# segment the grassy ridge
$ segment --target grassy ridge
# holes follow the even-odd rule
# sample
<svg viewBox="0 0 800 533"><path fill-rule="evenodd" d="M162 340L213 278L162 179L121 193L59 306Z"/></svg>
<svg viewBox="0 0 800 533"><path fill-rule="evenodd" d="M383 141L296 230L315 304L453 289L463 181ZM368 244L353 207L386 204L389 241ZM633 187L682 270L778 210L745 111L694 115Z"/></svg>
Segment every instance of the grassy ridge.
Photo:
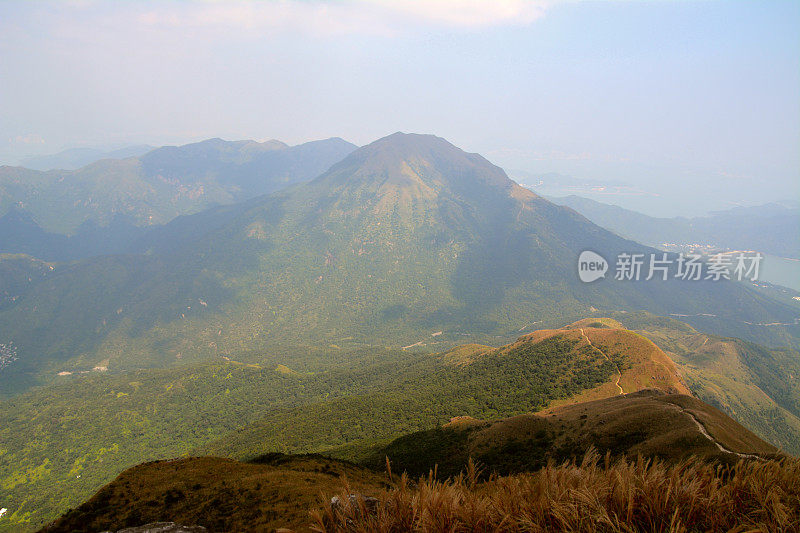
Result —
<svg viewBox="0 0 800 533"><path fill-rule="evenodd" d="M652 340L675 361L687 385L698 398L720 409L767 440L796 455L800 454L800 351L788 349L770 349L734 338L714 336L699 332L685 323L669 318L654 316L648 313L629 313L616 316L627 328L635 330Z"/></svg>
<svg viewBox="0 0 800 533"><path fill-rule="evenodd" d="M699 430L695 419L701 421L705 430L729 451L772 456L777 450L714 408L690 396L664 393L655 389L555 408L542 415L526 414L500 420L484 421L473 419L458 420L444 427L406 435L383 447L377 448L364 463L378 469L388 457L395 472L406 472L412 476L425 475L435 464L440 477L454 476L464 469L470 457L481 464L486 474L507 474L537 470L552 461L560 462L582 456L588 449L595 449L601 454L610 453L614 457L640 455L665 459L673 462L691 457L699 457L729 463L738 459L733 453L723 452Z"/></svg>

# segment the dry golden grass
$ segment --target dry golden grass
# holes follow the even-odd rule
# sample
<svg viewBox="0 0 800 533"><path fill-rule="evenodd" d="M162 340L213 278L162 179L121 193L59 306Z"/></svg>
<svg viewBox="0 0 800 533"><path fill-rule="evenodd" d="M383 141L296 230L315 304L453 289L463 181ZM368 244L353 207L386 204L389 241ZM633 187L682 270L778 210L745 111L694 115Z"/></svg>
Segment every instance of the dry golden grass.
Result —
<svg viewBox="0 0 800 533"><path fill-rule="evenodd" d="M657 388L683 394L690 394L689 389L681 382L677 366L660 348L647 338L633 332L624 329L594 328L584 328L585 335L589 338L596 347L604 351L608 356L612 357L616 354L622 354L626 361L626 365L622 370L622 376L620 383L626 393L647 388Z"/></svg>
<svg viewBox="0 0 800 533"><path fill-rule="evenodd" d="M446 481L439 481L432 475L413 483L404 474L393 488L378 494L379 503L371 509L364 503L348 503L335 509L328 506L314 512L315 530L321 532L383 533L413 531L426 532L537 532L552 531L575 532L683 532L700 531L723 532L800 532L800 460L794 458L766 461L742 461L731 466L716 465L695 459L674 464L641 459L611 463L609 456L602 458L590 450L581 463L552 464L535 473L492 478L480 483L478 470L471 462L464 474ZM342 501L347 502L351 489L345 486Z"/></svg>
<svg viewBox="0 0 800 533"><path fill-rule="evenodd" d="M345 477L355 490L368 493L379 491L385 484L383 475L350 464L317 456L286 456L275 454L258 463L245 463L217 457L202 457L146 463L126 470L83 505L69 512L42 530L49 533L68 533L113 531L154 522L175 522L186 526L200 525L212 532L265 532L286 526L301 531L308 531L310 509L317 503L320 492L335 492L341 484L340 477Z"/></svg>

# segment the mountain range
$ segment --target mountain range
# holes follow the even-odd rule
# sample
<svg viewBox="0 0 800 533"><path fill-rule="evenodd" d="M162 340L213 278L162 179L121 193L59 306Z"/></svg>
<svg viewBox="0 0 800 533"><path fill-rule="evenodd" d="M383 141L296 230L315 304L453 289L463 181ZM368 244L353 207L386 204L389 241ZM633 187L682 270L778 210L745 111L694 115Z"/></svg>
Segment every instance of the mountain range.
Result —
<svg viewBox="0 0 800 533"><path fill-rule="evenodd" d="M593 222L618 234L644 244L658 247L668 245L675 247L699 244L713 249L754 250L781 257L800 259L800 208L790 207L775 203L752 207L737 207L729 210L712 212L709 216L689 218L684 217L666 218L653 217L617 206L606 204L578 196L574 195L550 199L557 204L570 207L585 216Z"/></svg>
<svg viewBox="0 0 800 533"><path fill-rule="evenodd" d="M282 187L315 177L353 150L355 146L341 139L335 138L292 146L274 140L261 143L253 141L226 141L214 139L182 146L164 146L133 157L99 160L76 170L60 170L38 171L20 167L0 166L0 216L14 210L24 210L45 234L70 235L77 234L84 223L106 226L118 219L135 226L147 226L165 223L179 215L197 212L214 205L233 203L272 192ZM0 235L12 235L17 228L18 218L0 219ZM23 252L3 247L2 251Z"/></svg>
<svg viewBox="0 0 800 533"><path fill-rule="evenodd" d="M15 343L20 359L0 374L0 382L12 391L50 380L54 374L104 368L116 370L168 365L284 345L386 345L399 347L432 342L450 346L468 341L507 340L533 322L553 323L603 310L647 310L661 315L680 314L701 329L773 346L798 346L797 300L782 301L733 281L618 281L610 277L587 285L576 278L577 256L584 250L596 250L609 259L623 252L649 253L653 250L604 230L570 209L556 205L517 185L500 169L478 155L466 153L439 137L397 133L356 150L314 180L245 202L175 219L139 243L140 253L90 258L76 263L57 265L41 282L27 284L0 309L0 343ZM238 154L248 145L236 145Z"/></svg>
<svg viewBox="0 0 800 533"><path fill-rule="evenodd" d="M54 154L33 156L23 159L20 166L34 170L45 171L58 169L63 170L75 170L100 160L107 159L120 159L140 156L154 149L151 145L131 145L111 150L89 147L70 148Z"/></svg>

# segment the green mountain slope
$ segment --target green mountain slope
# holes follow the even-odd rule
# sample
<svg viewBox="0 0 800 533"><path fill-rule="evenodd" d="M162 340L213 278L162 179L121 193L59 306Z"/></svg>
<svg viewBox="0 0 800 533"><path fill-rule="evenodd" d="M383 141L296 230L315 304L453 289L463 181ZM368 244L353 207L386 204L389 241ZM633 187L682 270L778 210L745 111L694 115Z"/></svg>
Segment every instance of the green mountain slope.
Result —
<svg viewBox="0 0 800 533"><path fill-rule="evenodd" d="M22 253L50 261L70 261L94 256L128 252L133 244L148 235L149 226L138 226L133 218L121 215L116 215L102 226L91 220L86 220L77 227L73 235L47 232L38 225L28 211L14 208L0 218L0 251L18 253Z"/></svg>
<svg viewBox="0 0 800 533"><path fill-rule="evenodd" d="M354 460L361 459L365 446L408 432L445 423L455 416L492 418L539 410L557 400L564 400L611 381L614 373L614 365L575 335L561 331L546 339L522 338L516 343L488 351L468 363L454 359L451 351L437 356L424 355L397 377L360 394L307 405L297 409L273 412L225 437L200 448L201 453L247 459L272 451L291 452L325 451L339 457Z"/></svg>
<svg viewBox="0 0 800 533"><path fill-rule="evenodd" d="M285 344L372 344L407 346L436 339L442 349L471 340L495 343L510 339L529 323L593 314L593 309L646 309L656 313L709 314L698 318L709 332L740 335L767 345L798 344L797 305L785 304L733 282L629 281L601 280L591 284L580 283L575 273L578 254L589 248L611 257L618 253L650 250L602 229L569 209L554 205L513 183L503 171L478 155L465 153L442 139L426 135L394 134L357 150L317 179L234 208L179 221L163 231L153 254L94 258L60 270L0 313L1 342L15 342L21 361L0 375L0 381L15 379L13 372L39 379L55 372L105 366L113 370L169 364ZM766 327L758 323L792 324Z"/></svg>
<svg viewBox="0 0 800 533"><path fill-rule="evenodd" d="M22 254L0 254L0 309L11 306L24 294L39 282L55 271L56 265Z"/></svg>

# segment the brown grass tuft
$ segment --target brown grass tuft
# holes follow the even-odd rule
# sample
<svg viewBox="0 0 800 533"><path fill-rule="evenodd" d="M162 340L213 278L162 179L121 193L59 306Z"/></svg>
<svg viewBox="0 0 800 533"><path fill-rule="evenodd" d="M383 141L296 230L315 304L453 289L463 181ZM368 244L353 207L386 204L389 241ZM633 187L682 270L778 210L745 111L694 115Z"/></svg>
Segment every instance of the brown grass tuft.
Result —
<svg viewBox="0 0 800 533"><path fill-rule="evenodd" d="M313 512L314 530L319 532L388 533L411 531L438 532L536 532L553 531L576 532L654 532L725 531L800 532L800 460L790 457L768 461L741 461L731 466L717 465L694 459L672 465L642 458L612 462L609 455L602 458L591 449L580 463L551 464L535 473L492 478L478 483L479 468L472 462L465 473L446 481L438 481L432 474L412 483L404 473L392 488L378 495L379 504L367 510L360 498L349 499L346 492L340 500L351 503L334 508L328 506Z"/></svg>

